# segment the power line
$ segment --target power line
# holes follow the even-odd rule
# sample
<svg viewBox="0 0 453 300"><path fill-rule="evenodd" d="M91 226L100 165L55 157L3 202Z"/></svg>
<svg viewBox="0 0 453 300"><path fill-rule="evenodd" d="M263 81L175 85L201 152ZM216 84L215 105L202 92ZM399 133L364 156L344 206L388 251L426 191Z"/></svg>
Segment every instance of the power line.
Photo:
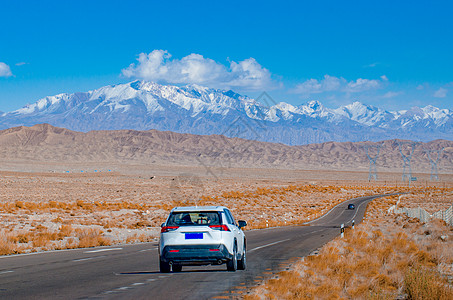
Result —
<svg viewBox="0 0 453 300"><path fill-rule="evenodd" d="M362 147L366 150L366 154L369 160L369 175L368 179L370 182L373 178L374 181L376 181L378 177L377 174L376 161L379 155L380 149L382 145L383 144L379 144L377 145L365 145ZM373 158L369 153L369 148L376 148L376 154Z"/></svg>
<svg viewBox="0 0 453 300"><path fill-rule="evenodd" d="M403 171L402 178L403 182L406 178L411 182L412 178L411 159L416 146L419 143L415 142L409 142L397 141L400 153L402 155L403 161ZM406 155L403 153L402 146L402 145L406 144L409 144L410 148L411 146L410 153Z"/></svg>
<svg viewBox="0 0 453 300"><path fill-rule="evenodd" d="M439 150L434 150L424 149L423 151L428 154L427 155L431 165L431 174L430 179L433 181L439 181L438 170L438 165L437 165L440 159L442 151L445 149L443 148ZM437 153L436 159L435 160L431 157L431 153Z"/></svg>

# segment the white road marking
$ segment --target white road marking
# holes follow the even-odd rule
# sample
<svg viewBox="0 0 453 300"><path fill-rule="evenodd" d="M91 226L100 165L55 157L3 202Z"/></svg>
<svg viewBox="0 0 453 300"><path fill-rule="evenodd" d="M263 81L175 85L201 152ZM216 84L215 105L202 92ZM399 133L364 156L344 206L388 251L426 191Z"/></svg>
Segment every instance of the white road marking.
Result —
<svg viewBox="0 0 453 300"><path fill-rule="evenodd" d="M329 210L328 212L321 216L317 218L310 221L308 221L302 224L309 224L313 222L318 221L324 218L336 208L341 205L346 204L349 202L351 202L355 201L355 202L363 200L364 198L371 197L369 196L361 196L363 197L359 197L347 200L339 203ZM373 195L371 196L376 196L369 201L371 201L378 198L394 195L395 194L383 194L381 195ZM353 219L354 221L358 211L358 210L360 207L364 202L360 202L362 203L356 208L356 211L352 219L345 223L351 222Z"/></svg>
<svg viewBox="0 0 453 300"><path fill-rule="evenodd" d="M301 236L310 235L314 234L318 232L324 231L324 229L320 229L320 230L310 232L303 234L299 235Z"/></svg>
<svg viewBox="0 0 453 300"><path fill-rule="evenodd" d="M147 279L148 282L156 281L156 279Z"/></svg>
<svg viewBox="0 0 453 300"><path fill-rule="evenodd" d="M108 291L104 292L104 294L108 294L115 293L114 291Z"/></svg>
<svg viewBox="0 0 453 300"><path fill-rule="evenodd" d="M73 252L78 252L84 249L85 248L77 248L75 249L69 249L53 250L40 252L26 253L18 254L4 255L0 255L0 260L3 259L12 259L23 256L40 255L52 254L56 253ZM138 245L136 244L133 244L129 245L125 245L125 247L132 247ZM156 242L145 242L142 244L151 244Z"/></svg>
<svg viewBox="0 0 453 300"><path fill-rule="evenodd" d="M146 283L140 283L142 282L138 283L133 283L132 286L136 286L143 285Z"/></svg>
<svg viewBox="0 0 453 300"><path fill-rule="evenodd" d="M12 273L15 271L2 271L1 273L0 271L0 275L3 274Z"/></svg>
<svg viewBox="0 0 453 300"><path fill-rule="evenodd" d="M129 287L121 287L116 290L126 290L131 288Z"/></svg>
<svg viewBox="0 0 453 300"><path fill-rule="evenodd" d="M268 244L253 248L253 249L246 251L249 253L253 251L267 247L272 246L276 244L284 242L289 240L291 239L286 239L284 240L283 240L275 242Z"/></svg>
<svg viewBox="0 0 453 300"><path fill-rule="evenodd" d="M138 252L144 252L151 251L159 249L157 247L155 248L141 250Z"/></svg>
<svg viewBox="0 0 453 300"><path fill-rule="evenodd" d="M303 223L304 224L309 224L313 222L318 221L322 219L328 215L336 208L339 206L346 204L346 202L355 200L356 201L357 201L364 197L357 197L359 198L355 198L341 202L336 205L329 210L328 212L321 216L317 218L307 222Z"/></svg>
<svg viewBox="0 0 453 300"><path fill-rule="evenodd" d="M105 256L96 256L98 257L93 257L85 258L81 259L73 260L73 262L77 262L90 260L100 258L107 257Z"/></svg>
<svg viewBox="0 0 453 300"><path fill-rule="evenodd" d="M82 252L85 253L95 253L108 251L112 251L123 250L123 248L106 248L108 249L104 249L94 250Z"/></svg>
<svg viewBox="0 0 453 300"><path fill-rule="evenodd" d="M355 220L357 214L359 209L360 209L360 206L365 202L363 202L359 204L358 208L357 208L355 213L351 220L349 221L352 222L352 220Z"/></svg>

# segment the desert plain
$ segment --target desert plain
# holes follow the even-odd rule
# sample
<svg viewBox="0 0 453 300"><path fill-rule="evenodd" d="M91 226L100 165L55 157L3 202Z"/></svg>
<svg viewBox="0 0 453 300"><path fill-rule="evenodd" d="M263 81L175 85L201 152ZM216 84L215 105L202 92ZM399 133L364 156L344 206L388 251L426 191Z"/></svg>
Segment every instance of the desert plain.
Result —
<svg viewBox="0 0 453 300"><path fill-rule="evenodd" d="M352 198L375 194L405 193L378 201L368 210L362 236L349 237L351 243L366 239L371 240L398 234L400 227L408 228L404 234L410 240L411 236L419 240L432 235L425 232L436 232L435 249L449 249L453 238L451 227L445 224L430 225L436 229L424 229L406 217L389 213L390 206L398 202L399 207L420 207L431 213L449 208L453 201L453 143L448 141L436 141L419 145L419 149L444 149L439 157L438 180L433 180L427 153L419 150L414 156L411 176L417 179L410 182L402 179L403 163L398 148L399 141L385 141L380 143L382 160L376 162L377 180L369 179L369 163L362 146L352 143L331 143L295 147L214 136L196 136L153 131L147 132L128 131L79 133L46 125L8 129L0 132L0 255L8 255L41 251L155 241L159 237L160 225L173 207L191 205L224 205L229 207L237 219L248 221L247 230L276 226L301 225L322 215L339 203ZM443 268L445 276L453 275L453 257L444 255L429 267ZM261 287L247 292L250 297L265 298L277 288L267 283ZM334 240L326 249L349 252L349 245ZM293 267L302 278L309 266L302 262ZM400 282L405 273L401 271L400 277L387 275L388 279ZM348 293L335 293L346 297L362 294L355 290ZM374 230L375 224L388 224L380 233ZM411 143L405 140L403 149L409 154ZM403 285L395 283L399 295L404 294ZM363 290L380 289L380 285L364 286ZM378 143L367 143L371 149ZM424 253L429 251L419 246Z"/></svg>
<svg viewBox="0 0 453 300"><path fill-rule="evenodd" d="M64 165L71 171L48 171L61 169L62 163L49 162L32 165L35 171L27 171L32 164L16 163L17 171L0 171L0 195L2 254L25 253L37 251L152 241L158 237L160 225L173 207L191 205L224 205L229 207L237 218L248 222L248 229L300 224L318 217L340 202L348 199L365 195L399 192L410 193L401 198L401 206L408 207L421 206L431 213L446 209L452 204L453 176L442 174L442 181L436 182L429 181L429 174L418 174L419 181L410 184L402 182L399 173L382 173L378 181L368 181L368 172L313 170L291 170L256 168L207 169L203 166L182 166L109 164L83 165L66 161Z"/></svg>

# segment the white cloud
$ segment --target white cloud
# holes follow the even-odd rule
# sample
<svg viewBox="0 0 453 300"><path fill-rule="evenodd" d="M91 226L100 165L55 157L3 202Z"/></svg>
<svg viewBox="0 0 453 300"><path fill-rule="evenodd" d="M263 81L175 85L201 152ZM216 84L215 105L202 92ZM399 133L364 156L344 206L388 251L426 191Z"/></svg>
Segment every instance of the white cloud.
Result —
<svg viewBox="0 0 453 300"><path fill-rule="evenodd" d="M379 62L376 62L372 63L368 65L364 66L365 67L373 68L380 64Z"/></svg>
<svg viewBox="0 0 453 300"><path fill-rule="evenodd" d="M402 94L402 92L394 92L390 91L386 93L381 97L386 98L392 98Z"/></svg>
<svg viewBox="0 0 453 300"><path fill-rule="evenodd" d="M332 91L340 92L355 93L370 90L378 89L382 87L383 83L388 81L388 78L384 75L380 77L382 79L378 80L372 79L373 80L358 78L357 80L349 81L349 83L346 79L333 76L325 75L323 79L319 80L315 79L309 79L297 85L292 91L293 93L306 95L327 92L334 92Z"/></svg>
<svg viewBox="0 0 453 300"><path fill-rule="evenodd" d="M435 92L433 96L437 98L445 98L447 95L448 90L444 88L440 87L442 88L440 88Z"/></svg>
<svg viewBox="0 0 453 300"><path fill-rule="evenodd" d="M309 79L302 83L297 85L293 91L294 93L301 94L311 94L324 92L322 90L322 84L316 79Z"/></svg>
<svg viewBox="0 0 453 300"><path fill-rule="evenodd" d="M27 65L29 63L23 62L19 62L14 65L19 66Z"/></svg>
<svg viewBox="0 0 453 300"><path fill-rule="evenodd" d="M358 78L357 80L348 82L348 83L345 89L348 92L354 93L357 92L361 92L380 88L382 82L378 80L374 80Z"/></svg>
<svg viewBox="0 0 453 300"><path fill-rule="evenodd" d="M6 64L2 62L0 62L0 77L8 77L13 76L12 71L11 73L10 67Z"/></svg>
<svg viewBox="0 0 453 300"><path fill-rule="evenodd" d="M328 91L332 91L339 90L341 86L345 81L343 78L338 78L333 76L325 75L323 79L318 81L317 79L309 79L302 83L297 85L292 92L299 94L313 94L320 93Z"/></svg>
<svg viewBox="0 0 453 300"><path fill-rule="evenodd" d="M174 84L198 84L216 88L239 88L245 90L258 90L274 88L277 84L271 77L271 73L260 65L254 58L250 58L237 62L231 61L229 67L208 58L204 58L202 55L193 53L180 59L172 59L171 54L164 50L155 50L148 54L144 53L140 53L136 64L132 63L129 67L122 70L122 74L126 77L130 77L159 82Z"/></svg>

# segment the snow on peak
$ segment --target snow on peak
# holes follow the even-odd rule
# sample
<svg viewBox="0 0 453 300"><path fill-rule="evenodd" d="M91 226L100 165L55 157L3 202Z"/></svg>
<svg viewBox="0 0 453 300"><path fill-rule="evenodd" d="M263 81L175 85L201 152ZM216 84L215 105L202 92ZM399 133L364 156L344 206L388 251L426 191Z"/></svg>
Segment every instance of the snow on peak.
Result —
<svg viewBox="0 0 453 300"><path fill-rule="evenodd" d="M369 126L378 125L385 120L389 120L393 118L391 113L381 109L356 101L351 104L344 106L334 110L336 114L341 115L349 119L357 122L361 124Z"/></svg>
<svg viewBox="0 0 453 300"><path fill-rule="evenodd" d="M430 105L420 109L425 113L425 119L429 118L433 119L436 126L440 126L446 123L448 116L452 116L453 112L447 109L440 109L431 105Z"/></svg>
<svg viewBox="0 0 453 300"><path fill-rule="evenodd" d="M223 122L230 124L232 119L242 117L260 121L279 123L290 132L316 124L324 124L328 127L337 126L360 128L374 127L393 132L399 129L425 128L447 130L453 121L453 112L447 109L442 109L429 105L423 108L414 107L408 110L388 111L356 101L350 104L334 109L327 108L319 101L315 100L296 106L283 102L270 106L253 99L230 90L213 89L194 84L183 86L164 85L153 82L137 80L129 83L105 86L85 93L61 94L44 98L13 112L0 115L3 120L17 120L5 122L4 124L14 124L20 119L22 123L27 123L57 120L52 124L64 127L69 120L87 119L75 130L87 130L113 128L145 129L154 128L164 130L205 134L219 133L225 130L217 128ZM282 137L277 135L270 141L281 141Z"/></svg>
<svg viewBox="0 0 453 300"><path fill-rule="evenodd" d="M324 108L322 104L318 101L316 100L312 100L307 103L307 107L311 108L314 111L320 110Z"/></svg>
<svg viewBox="0 0 453 300"><path fill-rule="evenodd" d="M69 99L68 94L57 94L59 95L52 96L48 96L39 100L33 104L28 104L24 106L24 107L13 112L13 113L22 115L23 114L28 114L40 112L62 101L66 101Z"/></svg>
<svg viewBox="0 0 453 300"><path fill-rule="evenodd" d="M314 118L319 117L331 117L332 113L329 109L325 108L320 102L316 100L313 100L297 107L300 113L301 114L309 116Z"/></svg>

